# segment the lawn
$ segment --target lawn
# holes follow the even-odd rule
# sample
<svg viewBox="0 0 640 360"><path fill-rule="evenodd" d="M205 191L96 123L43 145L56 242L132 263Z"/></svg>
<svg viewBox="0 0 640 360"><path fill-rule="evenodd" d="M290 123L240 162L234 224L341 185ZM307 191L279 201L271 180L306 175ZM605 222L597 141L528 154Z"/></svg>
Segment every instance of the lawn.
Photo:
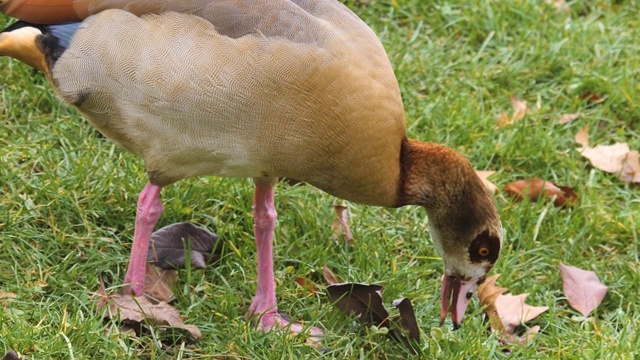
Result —
<svg viewBox="0 0 640 360"><path fill-rule="evenodd" d="M640 268L639 253L640 189L595 168L576 150L574 135L587 124L592 144L628 143L631 149L640 150L640 1L569 1L567 12L545 1L374 0L367 4L351 1L347 5L375 30L387 50L402 90L410 137L447 144L466 155L477 169L497 171L490 179L501 188L495 195L506 233L502 256L493 272L502 274L497 283L515 294L530 293L527 303L550 308L526 326L540 325L540 332L529 346L505 346L493 335L477 301L473 300L461 329L454 331L449 322L439 326L441 262L429 239L424 210L417 208L385 209L349 203L354 246L332 238L333 204L339 201L307 185L280 184L276 196L279 226L276 231L275 260L280 310L326 330L326 354L284 334L258 332L242 318L254 294L256 277L251 206L253 187L249 179L201 178L182 181L163 190L165 212L158 226L187 221L214 231L227 243L221 261L203 270L180 269L175 304L189 323L199 326L204 336L194 344L161 345L159 333L140 338L124 333L110 332L94 302L100 273L109 287L117 287L124 278L132 236L137 195L147 181L142 162L106 140L73 110L56 99L44 77L16 61L0 58L0 251L0 290L18 295L12 302L0 299L0 355L13 348L28 359L122 359L239 358L272 359L329 358L408 358L410 352L375 329L362 327L332 306L319 279L318 294L308 294L294 281L296 277L316 279L325 264L346 281L382 284L386 302L403 296L411 299L422 331L421 358L503 358L632 359L640 357ZM570 308L563 293L558 267L560 262L594 271L610 289L603 303L586 319ZM574 189L579 199L572 207L557 208L550 202L514 202L502 189L511 182L537 176ZM502 112L512 113L510 96L528 101L529 111L522 120L497 129L496 120ZM566 113L580 116L566 125L558 122Z"/></svg>

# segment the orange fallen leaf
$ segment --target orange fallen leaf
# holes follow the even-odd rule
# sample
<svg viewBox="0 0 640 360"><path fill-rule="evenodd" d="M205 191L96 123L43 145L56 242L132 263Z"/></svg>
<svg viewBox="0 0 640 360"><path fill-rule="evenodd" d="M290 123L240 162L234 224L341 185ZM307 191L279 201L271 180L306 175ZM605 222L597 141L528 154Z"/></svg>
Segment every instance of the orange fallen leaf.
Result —
<svg viewBox="0 0 640 360"><path fill-rule="evenodd" d="M586 317L602 302L608 290L608 288L600 282L595 272L583 270L579 268L559 263L560 271L563 282L563 291L570 305Z"/></svg>
<svg viewBox="0 0 640 360"><path fill-rule="evenodd" d="M309 279L299 276L294 277L294 282L299 285L306 294L308 296L314 296L318 294L319 290L315 284L314 282Z"/></svg>
<svg viewBox="0 0 640 360"><path fill-rule="evenodd" d="M501 274L495 274L484 281L478 288L477 294L481 304L485 306L484 311L488 317L492 330L500 333L502 341L509 343L526 343L530 342L533 336L538 331L533 328L523 337L519 337L514 334L516 327L539 316L542 313L548 310L547 306L538 307L529 305L525 303L526 298L528 294L513 295L509 294L503 295L508 289L496 285L496 281Z"/></svg>
<svg viewBox="0 0 640 360"><path fill-rule="evenodd" d="M586 91L580 95L580 99L584 100L587 102L592 104L597 103L604 101L604 98L599 94L588 91Z"/></svg>
<svg viewBox="0 0 640 360"><path fill-rule="evenodd" d="M487 188L491 193L495 193L497 191L498 187L490 181L487 178L496 173L496 171L490 171L476 170L476 173L478 176L483 182Z"/></svg>
<svg viewBox="0 0 640 360"><path fill-rule="evenodd" d="M584 126L576 135L575 140L581 146L577 149L582 156L586 157L595 168L616 175L617 178L624 182L631 183L640 183L640 157L638 151L631 151L626 143L617 143L613 145L598 145L594 147L589 146L588 126Z"/></svg>
<svg viewBox="0 0 640 360"><path fill-rule="evenodd" d="M505 187L505 191L514 197L514 200L521 201L527 198L534 202L542 198L547 199L554 198L554 206L560 206L571 205L577 200L577 196L573 190L569 187L557 185L549 181L546 181L540 178L532 178L513 182Z"/></svg>
<svg viewBox="0 0 640 360"><path fill-rule="evenodd" d="M336 217L332 223L331 228L333 232L333 236L336 240L342 236L344 236L348 245L352 245L353 236L349 224L349 211L346 206L338 205L334 205L334 210Z"/></svg>

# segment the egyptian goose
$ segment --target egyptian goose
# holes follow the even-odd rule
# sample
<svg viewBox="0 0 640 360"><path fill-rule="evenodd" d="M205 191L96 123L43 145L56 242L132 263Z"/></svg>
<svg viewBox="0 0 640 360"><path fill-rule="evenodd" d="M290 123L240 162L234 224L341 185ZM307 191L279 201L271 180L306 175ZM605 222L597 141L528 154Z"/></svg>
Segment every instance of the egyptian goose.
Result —
<svg viewBox="0 0 640 360"><path fill-rule="evenodd" d="M105 137L144 159L149 181L139 196L131 256L125 280L133 294L141 294L151 233L163 211L160 193L163 187L185 178L208 175L254 178L255 190L253 209L257 257L257 290L248 314L259 316L259 327L266 329L288 327L290 323L277 312L272 252L276 213L274 206L274 188L278 177L299 179L335 196L358 203L390 207L418 205L427 209L432 240L444 261L441 319L445 319L451 306L453 326L458 328L472 294L499 257L503 229L493 199L464 156L445 146L406 138L405 117L398 84L384 49L372 30L346 7L334 0L129 1L121 0L3 0L0 11L21 20L0 32L0 55L9 55L45 73L61 99L77 108ZM299 324L289 329L300 330Z"/></svg>

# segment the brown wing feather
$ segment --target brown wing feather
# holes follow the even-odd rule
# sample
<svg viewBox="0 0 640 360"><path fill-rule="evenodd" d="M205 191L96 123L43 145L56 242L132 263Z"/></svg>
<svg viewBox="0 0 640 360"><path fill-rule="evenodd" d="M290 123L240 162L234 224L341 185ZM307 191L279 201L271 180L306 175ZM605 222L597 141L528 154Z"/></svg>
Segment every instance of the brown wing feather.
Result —
<svg viewBox="0 0 640 360"><path fill-rule="evenodd" d="M5 0L0 3L0 12L12 17L35 24L51 24L75 21L79 20L78 16L73 6L73 0Z"/></svg>

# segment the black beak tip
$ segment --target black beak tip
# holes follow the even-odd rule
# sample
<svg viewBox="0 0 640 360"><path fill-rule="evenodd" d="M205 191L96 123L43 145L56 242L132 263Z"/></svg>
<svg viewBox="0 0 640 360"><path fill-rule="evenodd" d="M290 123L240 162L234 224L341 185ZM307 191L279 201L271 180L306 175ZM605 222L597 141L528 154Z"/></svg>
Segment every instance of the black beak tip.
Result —
<svg viewBox="0 0 640 360"><path fill-rule="evenodd" d="M461 328L461 324L459 323L455 323L454 321L453 325L453 329L456 330L460 329Z"/></svg>

